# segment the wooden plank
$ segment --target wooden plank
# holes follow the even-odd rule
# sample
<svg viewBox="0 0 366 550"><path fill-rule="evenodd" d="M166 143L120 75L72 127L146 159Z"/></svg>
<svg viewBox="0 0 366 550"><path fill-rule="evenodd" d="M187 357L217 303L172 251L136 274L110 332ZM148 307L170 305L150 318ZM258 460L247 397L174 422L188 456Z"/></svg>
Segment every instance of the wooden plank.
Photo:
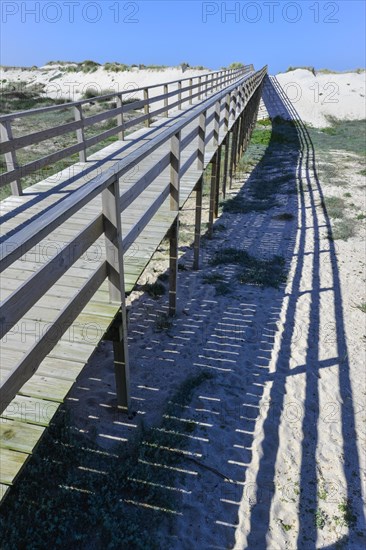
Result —
<svg viewBox="0 0 366 550"><path fill-rule="evenodd" d="M13 484L17 476L24 465L28 459L29 455L25 453L13 451L5 448L0 448L0 483L8 486Z"/></svg>
<svg viewBox="0 0 366 550"><path fill-rule="evenodd" d="M0 423L0 457L3 453L3 449L7 449L24 453L31 454L34 448L38 442L45 429L44 427L11 420L6 420L2 419ZM0 481L3 482L2 478Z"/></svg>
<svg viewBox="0 0 366 550"><path fill-rule="evenodd" d="M2 338L25 314L55 283L69 268L103 233L103 227L102 216L99 216L82 231L75 236L73 240L64 247L59 254L54 257L47 263L29 279L22 284L18 290L5 300L0 308L0 316L1 320L0 333Z"/></svg>
<svg viewBox="0 0 366 550"><path fill-rule="evenodd" d="M43 335L41 339L35 343L25 358L18 364L16 368L6 379L2 384L0 390L0 414L2 411L5 403L9 403L10 401L24 384L34 373L42 359L56 346L51 336L52 330L52 325ZM57 319L58 324L60 331L64 332L71 323L77 316L106 277L106 266L104 262L100 267L84 286L82 293L62 310Z"/></svg>
<svg viewBox="0 0 366 550"><path fill-rule="evenodd" d="M49 425L59 406L59 403L27 396L17 395L4 411L0 418L4 419L13 420L43 426L45 427Z"/></svg>
<svg viewBox="0 0 366 550"><path fill-rule="evenodd" d="M9 486L4 484L0 483L0 502L4 499L9 490Z"/></svg>

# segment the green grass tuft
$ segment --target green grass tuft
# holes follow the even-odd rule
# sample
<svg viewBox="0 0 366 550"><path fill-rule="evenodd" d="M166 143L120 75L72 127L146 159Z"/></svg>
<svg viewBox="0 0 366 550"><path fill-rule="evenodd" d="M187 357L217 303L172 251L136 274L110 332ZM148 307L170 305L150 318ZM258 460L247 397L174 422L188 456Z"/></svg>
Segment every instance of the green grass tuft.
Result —
<svg viewBox="0 0 366 550"><path fill-rule="evenodd" d="M355 235L356 225L356 221L346 217L341 220L335 223L332 232L328 236L329 239L334 240L342 240L346 241Z"/></svg>
<svg viewBox="0 0 366 550"><path fill-rule="evenodd" d="M258 259L251 255L246 251L233 248L227 248L217 252L211 261L211 265L235 264L239 266L237 277L241 284L247 284L265 287L272 287L277 288L287 280L287 271L285 267L285 259L280 256L275 256L269 260Z"/></svg>
<svg viewBox="0 0 366 550"><path fill-rule="evenodd" d="M341 198L333 196L332 196L330 197L326 197L324 202L328 213L330 217L335 218L344 218L345 206L346 208L345 201Z"/></svg>

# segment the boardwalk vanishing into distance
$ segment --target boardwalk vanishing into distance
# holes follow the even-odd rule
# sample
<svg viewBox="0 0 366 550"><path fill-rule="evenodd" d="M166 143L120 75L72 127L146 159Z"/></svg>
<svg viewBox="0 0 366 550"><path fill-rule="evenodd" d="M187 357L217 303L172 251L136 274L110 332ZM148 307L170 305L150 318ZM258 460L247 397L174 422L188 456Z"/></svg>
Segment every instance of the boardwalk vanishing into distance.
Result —
<svg viewBox="0 0 366 550"><path fill-rule="evenodd" d="M116 389L115 406L127 411L130 407L126 309L125 298L132 290L162 240L168 235L170 241L169 314L175 315L178 284L179 211L194 191L196 202L194 253L194 268L199 270L203 173L210 166L211 172L209 234L217 216L220 195L224 196L238 161L249 142L256 120L266 67L256 72L252 65L241 69L215 72L202 76L133 91L140 96L134 101L123 101L131 92L120 92L92 100L110 102L104 112L87 117L84 110L89 100L0 116L1 152L6 158L6 171L0 177L0 186L10 186L12 194L1 202L1 288L0 451L0 499L4 498L101 339L113 340ZM13 123L21 118L72 109L75 121L13 138ZM19 161L19 150L71 133L77 142L22 165ZM76 154L80 161L44 179L45 169ZM102 122L113 120L117 123L101 133L86 138L86 130ZM119 139L90 155L89 148L117 135ZM35 177L35 183L22 190L22 178ZM143 113L129 120L127 114L143 108Z"/></svg>

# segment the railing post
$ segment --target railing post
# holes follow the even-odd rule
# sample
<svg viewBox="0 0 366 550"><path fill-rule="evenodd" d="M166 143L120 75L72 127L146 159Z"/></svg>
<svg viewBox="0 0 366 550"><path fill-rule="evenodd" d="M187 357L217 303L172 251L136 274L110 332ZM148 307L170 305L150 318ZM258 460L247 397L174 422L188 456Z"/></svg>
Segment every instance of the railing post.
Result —
<svg viewBox="0 0 366 550"><path fill-rule="evenodd" d="M116 333L113 339L114 359L114 363L116 382L117 402L118 406L128 410L130 406L129 373L129 364L127 330L127 321L125 297L125 288L123 258L122 243L122 234L120 204L120 197L118 179L116 178L112 184L102 192L102 209L104 220L104 229L106 245L106 257L109 286L110 301L119 303L121 308L117 316Z"/></svg>
<svg viewBox="0 0 366 550"><path fill-rule="evenodd" d="M150 107L148 102L149 100L149 93L148 88L145 88L143 94L144 92L144 99L146 102L144 106L144 114L147 115L147 119L145 121L145 126L148 127L150 126Z"/></svg>
<svg viewBox="0 0 366 550"><path fill-rule="evenodd" d="M234 121L235 121L236 117L236 104L237 102L236 93L234 90L231 97L231 103L230 116L232 116Z"/></svg>
<svg viewBox="0 0 366 550"><path fill-rule="evenodd" d="M213 141L214 147L218 147L219 137L219 132L220 126L219 128L220 116L220 102L219 100L215 102L214 120Z"/></svg>
<svg viewBox="0 0 366 550"><path fill-rule="evenodd" d="M201 98L202 93L201 86L202 78L200 75L198 78L198 100L202 99Z"/></svg>
<svg viewBox="0 0 366 550"><path fill-rule="evenodd" d="M13 138L10 121L8 120L0 123L1 139L2 142L10 142ZM8 172L12 171L18 168L16 153L14 150L4 154L5 158L6 166ZM21 182L20 178L10 183L10 185L12 194L18 196L22 195L22 191Z"/></svg>
<svg viewBox="0 0 366 550"><path fill-rule="evenodd" d="M211 161L211 171L210 194L209 217L208 233L208 237L212 239L213 233L213 226L215 210L215 205L217 177L217 163L218 151L216 151Z"/></svg>
<svg viewBox="0 0 366 550"><path fill-rule="evenodd" d="M168 104L168 97L164 97L164 106L166 109L165 113L165 117L168 117L169 113ZM166 96L168 93L168 86L166 83L164 86L164 95Z"/></svg>
<svg viewBox="0 0 366 550"><path fill-rule="evenodd" d="M206 120L207 112L205 111L199 115L198 128L198 152L197 169L202 173L196 185L196 195L195 218L195 227L194 250L193 270L198 270L200 266L200 251L201 229L202 207L203 174L204 166L205 146Z"/></svg>
<svg viewBox="0 0 366 550"><path fill-rule="evenodd" d="M86 162L87 159L86 154L85 140L84 129L83 119L84 119L82 108L82 105L78 105L74 107L74 117L76 122L80 121L82 126L77 131L76 129L77 140L80 145L80 143L84 144L84 148L79 152L79 158L80 162Z"/></svg>
<svg viewBox="0 0 366 550"><path fill-rule="evenodd" d="M218 216L218 212L220 193L220 183L221 167L222 145L219 145L217 152L216 172L215 185L215 191L214 212L214 217L217 218Z"/></svg>
<svg viewBox="0 0 366 550"><path fill-rule="evenodd" d="M235 168L235 158L236 138L236 124L234 123L232 130L231 149L230 154L229 175L229 187L231 190L232 184L233 175Z"/></svg>
<svg viewBox="0 0 366 550"><path fill-rule="evenodd" d="M227 132L228 130L229 124L230 106L230 94L227 94L225 98L225 102L224 119L224 132Z"/></svg>
<svg viewBox="0 0 366 550"><path fill-rule="evenodd" d="M182 108L181 104L182 100L182 95L181 91L182 87L182 83L180 80L178 83L178 99L179 103L178 106L178 110L181 110Z"/></svg>
<svg viewBox="0 0 366 550"><path fill-rule="evenodd" d="M229 152L230 138L231 132L227 132L224 143L225 145L225 156L224 161L223 180L222 191L223 197L225 200L226 194L227 180L228 170Z"/></svg>
<svg viewBox="0 0 366 550"><path fill-rule="evenodd" d="M170 144L170 210L176 212L176 217L170 229L170 233L169 288L169 315L173 317L176 313L177 295L178 254L179 217L180 167L180 149L181 133L177 132L171 139Z"/></svg>
<svg viewBox="0 0 366 550"><path fill-rule="evenodd" d="M117 119L117 125L122 127L118 135L119 139L123 141L124 139L124 124L123 109L123 105L122 94L117 95L117 108L120 109L120 114L118 114Z"/></svg>
<svg viewBox="0 0 366 550"><path fill-rule="evenodd" d="M190 78L189 83L190 88L191 88L189 92L189 104L192 105L192 98L193 90L192 88L193 84L193 80L194 79Z"/></svg>

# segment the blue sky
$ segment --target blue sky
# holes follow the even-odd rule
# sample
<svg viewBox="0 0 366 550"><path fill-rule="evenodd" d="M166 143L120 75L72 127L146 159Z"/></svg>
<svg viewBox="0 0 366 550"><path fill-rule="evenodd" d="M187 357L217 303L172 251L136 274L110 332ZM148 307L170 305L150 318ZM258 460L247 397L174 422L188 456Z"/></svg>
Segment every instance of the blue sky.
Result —
<svg viewBox="0 0 366 550"><path fill-rule="evenodd" d="M77 0L8 1L0 0L1 14L1 46L0 63L6 65L39 66L50 60L79 60L92 59L99 62L117 61L129 64L134 63L176 65L184 61L194 65L202 65L215 69L236 61L252 63L258 68L267 63L272 74L293 66L304 65L341 70L365 66L365 4L363 0L330 1L300 0L293 2L283 0L227 1L179 1L146 0L142 1L106 0L101 1Z"/></svg>

